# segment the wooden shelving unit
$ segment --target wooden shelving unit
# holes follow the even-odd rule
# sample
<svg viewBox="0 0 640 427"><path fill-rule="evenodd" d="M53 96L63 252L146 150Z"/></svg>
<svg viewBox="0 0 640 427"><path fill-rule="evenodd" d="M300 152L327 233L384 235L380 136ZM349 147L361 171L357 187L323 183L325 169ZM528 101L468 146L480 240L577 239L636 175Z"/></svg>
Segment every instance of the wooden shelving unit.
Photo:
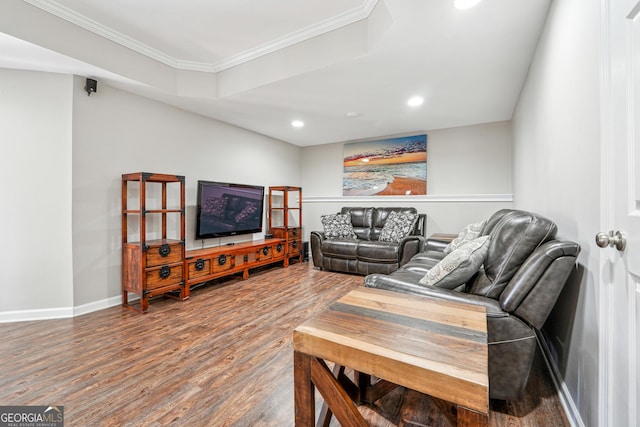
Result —
<svg viewBox="0 0 640 427"><path fill-rule="evenodd" d="M150 297L164 295L183 300L189 298L189 289L185 282L185 176L137 172L122 175L122 303L125 308L144 313L148 310ZM137 294L140 298L139 306L129 304L129 293Z"/></svg>
<svg viewBox="0 0 640 427"><path fill-rule="evenodd" d="M269 229L274 238L284 239L286 244L286 251L284 263L285 268L288 265L291 258L297 258L302 262L302 189L299 187L285 186L273 186L269 188L269 204L268 208L269 224Z"/></svg>

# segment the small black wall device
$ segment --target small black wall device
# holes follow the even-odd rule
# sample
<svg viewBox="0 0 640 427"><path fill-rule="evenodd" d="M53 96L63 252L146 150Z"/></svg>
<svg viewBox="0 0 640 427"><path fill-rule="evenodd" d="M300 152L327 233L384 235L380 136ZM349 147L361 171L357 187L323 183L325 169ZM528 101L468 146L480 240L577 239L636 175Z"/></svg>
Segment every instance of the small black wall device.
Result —
<svg viewBox="0 0 640 427"><path fill-rule="evenodd" d="M93 79L87 78L86 81L85 90L88 94L89 97L91 93L93 93L97 92L97 81Z"/></svg>

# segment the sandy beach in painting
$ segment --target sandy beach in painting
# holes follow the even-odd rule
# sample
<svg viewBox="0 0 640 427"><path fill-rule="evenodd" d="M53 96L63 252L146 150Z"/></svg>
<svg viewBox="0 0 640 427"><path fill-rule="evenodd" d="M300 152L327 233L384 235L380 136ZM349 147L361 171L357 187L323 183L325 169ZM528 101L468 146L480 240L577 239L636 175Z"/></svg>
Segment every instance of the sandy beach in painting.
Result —
<svg viewBox="0 0 640 427"><path fill-rule="evenodd" d="M343 178L343 195L348 196L396 195L426 195L426 176L425 165L422 161L416 163L408 163L373 165L345 167Z"/></svg>
<svg viewBox="0 0 640 427"><path fill-rule="evenodd" d="M410 136L369 141L350 144L345 144L343 164L343 196L400 195L426 195L426 162L427 158L426 145L426 135L414 135Z"/></svg>
<svg viewBox="0 0 640 427"><path fill-rule="evenodd" d="M394 181L389 184L380 192L374 194L376 195L426 195L426 181L418 179L412 178L394 177Z"/></svg>

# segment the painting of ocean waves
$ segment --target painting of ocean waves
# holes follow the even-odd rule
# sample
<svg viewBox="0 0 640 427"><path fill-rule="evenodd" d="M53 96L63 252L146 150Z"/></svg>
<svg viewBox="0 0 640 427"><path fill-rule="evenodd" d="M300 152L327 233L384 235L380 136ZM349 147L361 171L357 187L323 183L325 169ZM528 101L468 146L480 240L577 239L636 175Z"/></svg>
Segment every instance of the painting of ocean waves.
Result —
<svg viewBox="0 0 640 427"><path fill-rule="evenodd" d="M426 166L423 161L418 163L408 163L354 166L345 166L343 176L343 195L360 195L364 196L369 195L373 195L383 191L388 185L394 181L394 177L411 178L421 180L426 182Z"/></svg>
<svg viewBox="0 0 640 427"><path fill-rule="evenodd" d="M409 136L345 144L344 149L343 196L397 195L426 195L426 180L427 176L426 159L427 155L426 148L427 134Z"/></svg>

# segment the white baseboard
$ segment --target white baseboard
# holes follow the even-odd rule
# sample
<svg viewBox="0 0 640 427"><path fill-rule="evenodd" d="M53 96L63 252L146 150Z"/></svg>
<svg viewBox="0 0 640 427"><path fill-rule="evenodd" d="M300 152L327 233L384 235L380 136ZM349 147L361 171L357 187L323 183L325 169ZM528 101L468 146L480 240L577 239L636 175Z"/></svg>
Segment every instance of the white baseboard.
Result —
<svg viewBox="0 0 640 427"><path fill-rule="evenodd" d="M537 340L545 363L549 370L551 377L560 399L562 405L569 422L572 427L585 427L577 407L562 377L556 364L552 357L550 357L551 353L543 336L537 331Z"/></svg>
<svg viewBox="0 0 640 427"><path fill-rule="evenodd" d="M122 296L116 296L82 305L74 307L73 312L73 317L78 316L96 311L107 308L119 305L122 303ZM134 298L130 298L131 300Z"/></svg>
<svg viewBox="0 0 640 427"><path fill-rule="evenodd" d="M120 305L122 302L122 296L116 296L74 307L25 310L18 310L14 311L0 312L0 323L7 323L40 320L46 320L70 318L93 312L107 308ZM132 294L128 301L133 301L140 298Z"/></svg>
<svg viewBox="0 0 640 427"><path fill-rule="evenodd" d="M0 312L0 323L6 323L26 321L70 318L74 316L74 311L72 307L66 307L64 308L36 309L28 310L18 310L14 311Z"/></svg>

